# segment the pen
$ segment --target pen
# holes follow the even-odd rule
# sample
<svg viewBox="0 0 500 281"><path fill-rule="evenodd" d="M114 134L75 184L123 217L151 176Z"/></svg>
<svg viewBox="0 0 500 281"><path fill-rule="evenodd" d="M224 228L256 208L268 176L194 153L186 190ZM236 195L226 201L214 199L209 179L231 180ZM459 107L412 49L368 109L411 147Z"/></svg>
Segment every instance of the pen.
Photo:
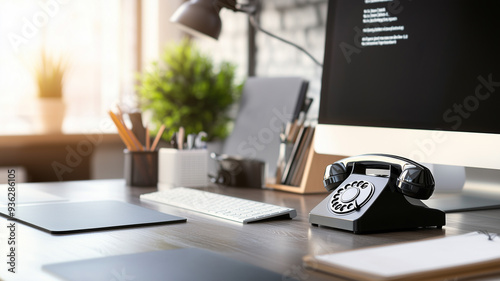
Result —
<svg viewBox="0 0 500 281"><path fill-rule="evenodd" d="M171 137L170 143L172 147L172 148L177 149L178 149L177 138L177 132L174 132L172 136Z"/></svg>
<svg viewBox="0 0 500 281"><path fill-rule="evenodd" d="M188 134L187 137L187 149L191 150L192 149L194 148L196 134Z"/></svg>

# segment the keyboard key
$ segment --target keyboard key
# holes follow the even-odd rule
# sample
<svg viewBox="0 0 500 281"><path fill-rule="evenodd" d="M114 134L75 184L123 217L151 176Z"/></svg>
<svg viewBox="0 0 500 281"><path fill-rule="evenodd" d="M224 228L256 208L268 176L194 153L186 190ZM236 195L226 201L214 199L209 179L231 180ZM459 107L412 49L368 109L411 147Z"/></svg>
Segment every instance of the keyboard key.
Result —
<svg viewBox="0 0 500 281"><path fill-rule="evenodd" d="M275 205L214 193L201 190L181 187L174 188L140 195L140 199L169 205L186 209L205 214L245 224L247 223L266 219L286 215L290 218L296 217L296 210L292 208L283 207Z"/></svg>

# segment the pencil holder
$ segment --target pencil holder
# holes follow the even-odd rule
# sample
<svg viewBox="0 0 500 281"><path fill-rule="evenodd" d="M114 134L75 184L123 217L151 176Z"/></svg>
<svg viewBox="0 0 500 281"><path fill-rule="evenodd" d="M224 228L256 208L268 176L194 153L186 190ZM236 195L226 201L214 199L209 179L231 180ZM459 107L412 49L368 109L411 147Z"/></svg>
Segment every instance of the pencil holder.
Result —
<svg viewBox="0 0 500 281"><path fill-rule="evenodd" d="M134 151L124 150L124 175L126 182L127 186L156 186L158 181L158 151Z"/></svg>
<svg viewBox="0 0 500 281"><path fill-rule="evenodd" d="M201 187L207 185L208 181L208 153L206 149L183 150L164 148L159 149L159 167L158 190L174 187Z"/></svg>

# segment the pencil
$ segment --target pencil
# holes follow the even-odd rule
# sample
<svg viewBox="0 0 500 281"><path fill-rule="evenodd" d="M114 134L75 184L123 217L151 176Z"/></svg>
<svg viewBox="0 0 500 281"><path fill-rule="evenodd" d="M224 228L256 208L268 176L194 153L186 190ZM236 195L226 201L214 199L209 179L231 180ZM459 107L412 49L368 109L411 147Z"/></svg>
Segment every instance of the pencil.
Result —
<svg viewBox="0 0 500 281"><path fill-rule="evenodd" d="M165 128L165 125L162 125L159 130L151 147L151 151L154 151L155 150L157 145L159 141L160 140Z"/></svg>
<svg viewBox="0 0 500 281"><path fill-rule="evenodd" d="M117 128L119 134L122 140L126 146L129 151L133 151L136 150L136 149L133 143L129 138L128 134L125 131L122 124L119 120L117 116L111 111L108 111L108 113Z"/></svg>
<svg viewBox="0 0 500 281"><path fill-rule="evenodd" d="M137 138L133 132L124 125L125 129L127 133L130 137L134 144L140 152L144 150L144 148Z"/></svg>
<svg viewBox="0 0 500 281"><path fill-rule="evenodd" d="M135 135L125 124L125 122L123 118L123 113L119 105L117 105L118 115L117 114L118 119L122 124L125 131L130 138L134 145L139 151L143 151L144 149L142 145Z"/></svg>

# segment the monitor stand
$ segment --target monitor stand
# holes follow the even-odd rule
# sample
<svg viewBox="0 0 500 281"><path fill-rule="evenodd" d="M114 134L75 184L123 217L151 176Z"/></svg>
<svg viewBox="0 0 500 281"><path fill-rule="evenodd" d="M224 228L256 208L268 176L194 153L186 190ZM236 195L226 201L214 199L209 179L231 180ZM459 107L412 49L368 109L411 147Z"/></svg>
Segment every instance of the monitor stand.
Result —
<svg viewBox="0 0 500 281"><path fill-rule="evenodd" d="M432 169L436 182L436 193L429 199L423 202L429 207L439 209L448 213L454 212L469 211L500 208L500 170L436 165ZM463 186L464 187L454 192L449 187L450 183L456 186Z"/></svg>

